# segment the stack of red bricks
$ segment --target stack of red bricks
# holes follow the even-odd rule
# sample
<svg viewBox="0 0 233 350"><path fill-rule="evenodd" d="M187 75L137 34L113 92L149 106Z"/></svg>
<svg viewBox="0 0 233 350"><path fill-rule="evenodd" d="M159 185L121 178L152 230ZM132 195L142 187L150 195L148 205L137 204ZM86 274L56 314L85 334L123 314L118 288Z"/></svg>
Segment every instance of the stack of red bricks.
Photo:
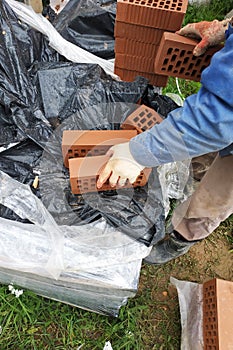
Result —
<svg viewBox="0 0 233 350"><path fill-rule="evenodd" d="M106 154L110 147L117 144L127 142L139 133L144 131L161 122L163 120L156 111L144 105L140 105L133 113L132 112L122 124L120 130L66 130L63 132L62 145L62 153L65 167L69 168L71 191L75 194L81 194L90 192L114 190L117 187L111 187L108 181L99 189L96 186L99 174L110 158ZM133 185L127 182L123 188L128 188L132 187L143 186L147 183L151 170L150 168L146 168L141 173L136 180Z"/></svg>
<svg viewBox="0 0 233 350"><path fill-rule="evenodd" d="M155 73L155 60L159 47L160 42L164 32L174 32L180 29L187 9L188 0L117 0L117 7L115 29L115 73L120 76L122 80L129 81L133 81L138 74L150 80L149 83L155 86L166 86L168 78L168 74L161 72Z"/></svg>

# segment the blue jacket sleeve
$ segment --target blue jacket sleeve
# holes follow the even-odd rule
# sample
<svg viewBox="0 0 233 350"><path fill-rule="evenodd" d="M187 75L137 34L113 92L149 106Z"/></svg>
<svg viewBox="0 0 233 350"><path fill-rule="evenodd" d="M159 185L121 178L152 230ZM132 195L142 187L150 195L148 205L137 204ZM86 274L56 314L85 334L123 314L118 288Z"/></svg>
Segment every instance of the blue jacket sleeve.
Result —
<svg viewBox="0 0 233 350"><path fill-rule="evenodd" d="M211 152L222 150L233 142L233 32L225 42L225 46L212 57L211 64L203 71L201 80L202 86L197 94L189 96L185 101L183 107L177 109L169 113L166 119L160 124L137 136L130 141L130 151L137 162L145 166L151 167L170 162L190 158Z"/></svg>

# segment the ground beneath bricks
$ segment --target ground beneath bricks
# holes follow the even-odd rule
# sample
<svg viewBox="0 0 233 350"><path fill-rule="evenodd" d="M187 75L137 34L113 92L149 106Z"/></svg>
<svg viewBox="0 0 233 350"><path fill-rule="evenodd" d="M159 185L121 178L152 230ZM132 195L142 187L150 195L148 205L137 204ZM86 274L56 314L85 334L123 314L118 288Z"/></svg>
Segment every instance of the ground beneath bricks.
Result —
<svg viewBox="0 0 233 350"><path fill-rule="evenodd" d="M181 331L178 300L176 288L170 282L170 275L180 280L202 283L216 277L217 278L233 281L233 218L223 223L215 232L206 239L193 246L187 254L173 261L162 266L155 266L143 265L141 273L139 289L138 293L136 297L137 303L143 303L147 307L143 310L143 314L138 323L140 329L143 342L143 350L167 350L171 349L176 350L180 349L180 337Z"/></svg>

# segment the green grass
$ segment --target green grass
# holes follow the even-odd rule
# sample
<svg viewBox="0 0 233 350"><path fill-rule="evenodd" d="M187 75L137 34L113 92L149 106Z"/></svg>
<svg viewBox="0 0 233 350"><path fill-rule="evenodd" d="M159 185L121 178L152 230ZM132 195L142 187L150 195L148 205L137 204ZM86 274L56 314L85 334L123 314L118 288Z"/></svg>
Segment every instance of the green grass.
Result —
<svg viewBox="0 0 233 350"><path fill-rule="evenodd" d="M107 317L79 309L65 304L40 297L26 289L19 299L11 294L7 286L0 286L0 350L10 349L15 350L79 350L102 350L106 341L111 341L114 350L178 350L180 346L180 330L179 306L176 292L169 282L170 276L200 282L210 277L219 276L217 270L218 264L223 265L218 255L219 247L222 243L227 259L233 246L232 232L233 228L232 216L222 224L219 229L204 242L200 244L196 256L194 250L182 257L161 267L150 266L146 265L142 267L139 289L136 297L128 301L127 305L121 308L118 318ZM209 6L189 6L184 23L203 20L222 19L227 12L233 8L233 1L217 1L211 1ZM179 79L178 82L183 98L198 91L200 84ZM170 78L168 85L163 92L179 93L175 79ZM206 259L205 264L200 265L200 251L203 251ZM229 278L226 272L222 272L221 278Z"/></svg>

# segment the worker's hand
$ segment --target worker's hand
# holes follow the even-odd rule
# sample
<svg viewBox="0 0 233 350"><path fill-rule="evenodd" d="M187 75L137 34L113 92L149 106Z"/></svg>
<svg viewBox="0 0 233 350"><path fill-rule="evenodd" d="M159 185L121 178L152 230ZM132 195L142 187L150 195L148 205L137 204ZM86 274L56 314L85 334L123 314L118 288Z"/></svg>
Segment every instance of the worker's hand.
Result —
<svg viewBox="0 0 233 350"><path fill-rule="evenodd" d="M215 20L210 22L204 21L196 23L192 23L188 24L175 33L185 36L198 39L202 40L194 47L193 54L196 56L200 56L206 51L208 47L213 46L219 44L225 40L225 32L231 19L226 19L221 21Z"/></svg>
<svg viewBox="0 0 233 350"><path fill-rule="evenodd" d="M101 172L98 179L97 184L97 188L101 188L102 186L107 180L109 177L109 182L112 187L116 186L114 185L124 186L127 180L132 184L140 174L140 173L145 167L136 162L132 156L130 152L129 146L129 142L116 145L110 148L107 154L111 156L111 157L105 167Z"/></svg>

